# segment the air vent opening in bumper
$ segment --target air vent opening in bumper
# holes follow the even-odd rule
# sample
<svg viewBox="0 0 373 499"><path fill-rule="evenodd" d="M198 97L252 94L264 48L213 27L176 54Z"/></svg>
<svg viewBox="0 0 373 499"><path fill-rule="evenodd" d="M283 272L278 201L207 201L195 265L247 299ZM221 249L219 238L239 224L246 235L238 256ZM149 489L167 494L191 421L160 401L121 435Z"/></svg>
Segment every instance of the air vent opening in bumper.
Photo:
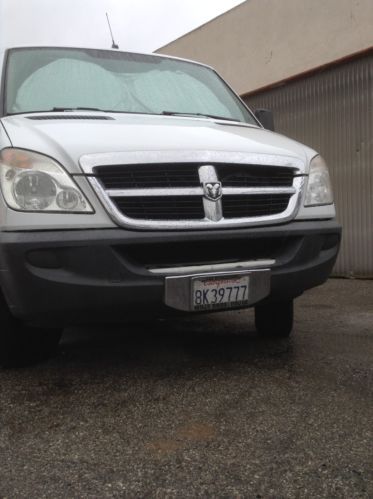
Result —
<svg viewBox="0 0 373 499"><path fill-rule="evenodd" d="M114 246L114 250L122 257L135 265L146 268L164 268L197 265L229 263L239 262L245 260L254 260L273 259L280 263L286 257L294 253L301 241L300 237L266 237L247 239L227 239L216 241L181 242L155 243L151 245L151 252L148 245L139 244L122 246Z"/></svg>

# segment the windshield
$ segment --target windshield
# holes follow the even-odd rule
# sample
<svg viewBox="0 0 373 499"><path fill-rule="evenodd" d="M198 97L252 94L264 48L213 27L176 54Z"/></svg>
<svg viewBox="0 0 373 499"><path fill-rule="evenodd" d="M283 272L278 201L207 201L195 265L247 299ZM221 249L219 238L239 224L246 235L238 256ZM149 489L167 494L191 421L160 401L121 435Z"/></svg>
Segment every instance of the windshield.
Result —
<svg viewBox="0 0 373 499"><path fill-rule="evenodd" d="M205 115L225 118L257 125L255 120L237 97L214 71L201 65L164 57L101 50L53 48L27 48L9 50L5 80L5 114L71 110L81 108L128 113Z"/></svg>

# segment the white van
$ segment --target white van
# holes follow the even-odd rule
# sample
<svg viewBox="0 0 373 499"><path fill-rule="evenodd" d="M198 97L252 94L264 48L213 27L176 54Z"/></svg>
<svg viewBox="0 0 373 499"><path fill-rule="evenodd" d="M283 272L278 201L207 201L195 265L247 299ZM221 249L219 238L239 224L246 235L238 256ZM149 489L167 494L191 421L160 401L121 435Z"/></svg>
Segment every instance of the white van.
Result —
<svg viewBox="0 0 373 499"><path fill-rule="evenodd" d="M58 343L63 326L72 324L125 321L130 318L255 307L256 328L260 334L281 337L290 335L293 323L293 300L304 291L327 280L339 250L341 229L336 219L327 165L316 151L274 132L271 112L260 110L254 115L213 69L199 63L162 56L108 50L41 46L8 48L0 57L2 72L0 103L0 362L7 365L49 353Z"/></svg>

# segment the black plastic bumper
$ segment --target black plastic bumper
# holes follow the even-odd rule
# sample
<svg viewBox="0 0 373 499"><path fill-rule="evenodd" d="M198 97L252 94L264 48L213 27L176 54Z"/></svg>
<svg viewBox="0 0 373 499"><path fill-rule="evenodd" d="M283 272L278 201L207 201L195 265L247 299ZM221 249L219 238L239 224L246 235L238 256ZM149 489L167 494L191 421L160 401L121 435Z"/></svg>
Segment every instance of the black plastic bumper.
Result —
<svg viewBox="0 0 373 499"><path fill-rule="evenodd" d="M340 244L341 226L332 220L296 222L277 226L217 231L153 232L140 232L117 229L76 230L72 231L0 232L0 286L10 308L14 315L26 321L38 324L59 324L90 323L98 321L120 321L141 315L173 313L164 303L164 277L153 275L148 270L149 266L170 266L191 263L197 264L249 259L272 258L276 260L271 276L271 292L265 301L275 301L298 296L306 289L319 285L327 279L335 262Z"/></svg>

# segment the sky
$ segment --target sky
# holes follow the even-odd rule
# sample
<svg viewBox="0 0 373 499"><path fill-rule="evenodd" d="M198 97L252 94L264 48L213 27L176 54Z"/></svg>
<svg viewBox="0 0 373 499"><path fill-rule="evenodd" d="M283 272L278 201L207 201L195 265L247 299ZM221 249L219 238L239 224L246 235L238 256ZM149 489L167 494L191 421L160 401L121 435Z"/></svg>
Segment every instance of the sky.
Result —
<svg viewBox="0 0 373 499"><path fill-rule="evenodd" d="M0 45L14 46L18 44L61 44L105 48L111 48L110 33L107 24L105 13L108 12L116 41L122 50L145 52L151 52L239 4L243 0L0 0Z"/></svg>

